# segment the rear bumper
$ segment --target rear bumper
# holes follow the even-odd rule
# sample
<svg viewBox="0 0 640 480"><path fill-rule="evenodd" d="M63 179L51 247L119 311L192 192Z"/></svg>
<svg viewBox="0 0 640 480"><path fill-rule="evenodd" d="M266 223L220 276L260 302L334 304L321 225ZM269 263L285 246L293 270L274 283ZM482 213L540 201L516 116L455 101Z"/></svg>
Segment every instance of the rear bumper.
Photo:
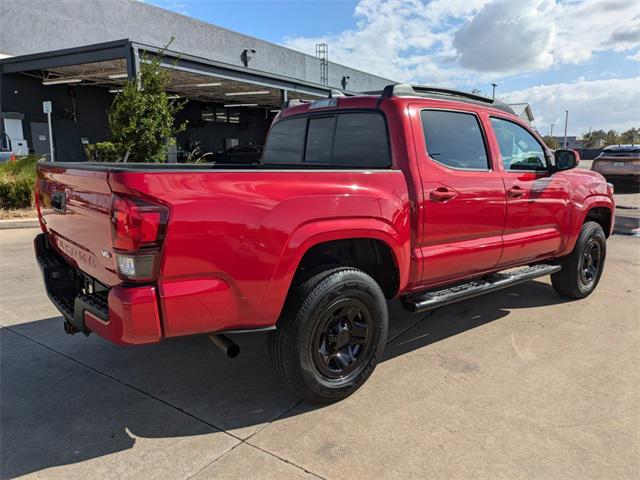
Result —
<svg viewBox="0 0 640 480"><path fill-rule="evenodd" d="M606 180L616 182L635 182L640 183L640 173L612 173L605 171L601 171L595 170L603 176Z"/></svg>
<svg viewBox="0 0 640 480"><path fill-rule="evenodd" d="M92 293L83 293L83 287L87 285L87 277L68 264L49 244L47 234L41 233L33 240L37 260L40 267L48 296L69 323L78 330L87 334L93 332L117 344L127 345L153 343L160 341L162 337L162 332L155 286L138 286L134 287L116 286L109 289L93 282Z"/></svg>

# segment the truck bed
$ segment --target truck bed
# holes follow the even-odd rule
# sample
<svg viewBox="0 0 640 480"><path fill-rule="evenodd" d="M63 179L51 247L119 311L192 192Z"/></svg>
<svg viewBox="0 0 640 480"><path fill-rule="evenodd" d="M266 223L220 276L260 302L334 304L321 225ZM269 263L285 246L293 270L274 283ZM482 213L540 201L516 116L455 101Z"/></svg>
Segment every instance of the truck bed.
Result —
<svg viewBox="0 0 640 480"><path fill-rule="evenodd" d="M307 249L317 242L343 238L375 238L389 245L400 263L403 285L407 284L410 256L410 212L407 186L403 171L391 169L369 170L341 168L291 168L243 165L72 163L39 163L37 185L38 201L44 228L55 251L71 265L109 288L127 288L130 283L118 276L112 239L111 205L115 197L139 199L166 206L169 214L160 254L159 272L152 285L157 291L164 337L235 329L263 328L275 324L298 264ZM65 195L64 209L53 208L54 195Z"/></svg>

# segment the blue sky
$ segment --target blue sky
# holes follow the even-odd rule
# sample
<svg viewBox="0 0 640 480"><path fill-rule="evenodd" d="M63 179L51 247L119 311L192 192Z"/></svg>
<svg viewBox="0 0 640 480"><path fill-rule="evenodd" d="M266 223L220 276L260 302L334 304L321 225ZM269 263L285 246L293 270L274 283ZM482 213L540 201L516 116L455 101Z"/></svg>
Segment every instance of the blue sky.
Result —
<svg viewBox="0 0 640 480"><path fill-rule="evenodd" d="M148 0L149 3L226 28L278 44L282 43L287 36L314 37L343 31L356 25L353 14L357 1L343 0L294 1L282 0L269 1L263 0L254 1L232 0Z"/></svg>
<svg viewBox="0 0 640 480"><path fill-rule="evenodd" d="M569 133L579 134L591 128L614 128L619 130L640 125L640 28L640 1L626 0L356 0L310 1L146 0L152 4L226 28L311 54L317 42L328 42L331 60L399 81L452 86L466 90L477 89L489 95L492 81L498 84L497 94L509 101L525 101L531 103L536 119L535 126L544 134L548 133L550 124L561 125L565 109L570 111Z"/></svg>

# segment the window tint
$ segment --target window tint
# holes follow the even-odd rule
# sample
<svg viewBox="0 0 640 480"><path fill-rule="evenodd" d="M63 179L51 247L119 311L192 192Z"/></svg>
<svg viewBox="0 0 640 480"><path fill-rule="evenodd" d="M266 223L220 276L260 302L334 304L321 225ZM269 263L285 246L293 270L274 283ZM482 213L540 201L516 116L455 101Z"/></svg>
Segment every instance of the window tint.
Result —
<svg viewBox="0 0 640 480"><path fill-rule="evenodd" d="M318 165L371 168L389 167L391 163L386 126L382 115L375 113L341 113L334 115L310 116L281 121L272 127L262 159L263 164L284 164L288 165L305 163Z"/></svg>
<svg viewBox="0 0 640 480"><path fill-rule="evenodd" d="M309 119L306 148L305 162L316 163L326 163L330 162L332 154L332 147L335 122L335 115L328 117L318 117Z"/></svg>
<svg viewBox="0 0 640 480"><path fill-rule="evenodd" d="M479 170L489 170L489 165L485 146L479 123L475 115L465 113L431 110L422 110L421 115L422 123L428 155L437 162L453 168Z"/></svg>
<svg viewBox="0 0 640 480"><path fill-rule="evenodd" d="M498 141L503 163L506 170L547 170L547 166L543 149L536 139L524 128L512 122L497 118L491 118L491 122Z"/></svg>
<svg viewBox="0 0 640 480"><path fill-rule="evenodd" d="M391 165L386 127L382 115L375 113L351 113L338 115L334 144L333 165L348 166L387 167Z"/></svg>
<svg viewBox="0 0 640 480"><path fill-rule="evenodd" d="M288 165L301 163L304 146L307 118L294 118L296 119L286 120L276 123L271 129L262 161L266 164L284 164Z"/></svg>

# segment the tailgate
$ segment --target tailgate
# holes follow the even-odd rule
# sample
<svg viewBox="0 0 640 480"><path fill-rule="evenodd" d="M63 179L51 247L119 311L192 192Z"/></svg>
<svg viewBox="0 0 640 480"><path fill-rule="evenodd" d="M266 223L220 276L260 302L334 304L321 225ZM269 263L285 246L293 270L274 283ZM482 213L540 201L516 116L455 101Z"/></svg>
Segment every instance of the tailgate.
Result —
<svg viewBox="0 0 640 480"><path fill-rule="evenodd" d="M36 188L41 218L49 235L51 245L73 265L105 285L112 286L121 282L116 273L111 238L111 220L110 216L112 192L108 182L109 171L77 169L44 163L38 164L38 175Z"/></svg>

